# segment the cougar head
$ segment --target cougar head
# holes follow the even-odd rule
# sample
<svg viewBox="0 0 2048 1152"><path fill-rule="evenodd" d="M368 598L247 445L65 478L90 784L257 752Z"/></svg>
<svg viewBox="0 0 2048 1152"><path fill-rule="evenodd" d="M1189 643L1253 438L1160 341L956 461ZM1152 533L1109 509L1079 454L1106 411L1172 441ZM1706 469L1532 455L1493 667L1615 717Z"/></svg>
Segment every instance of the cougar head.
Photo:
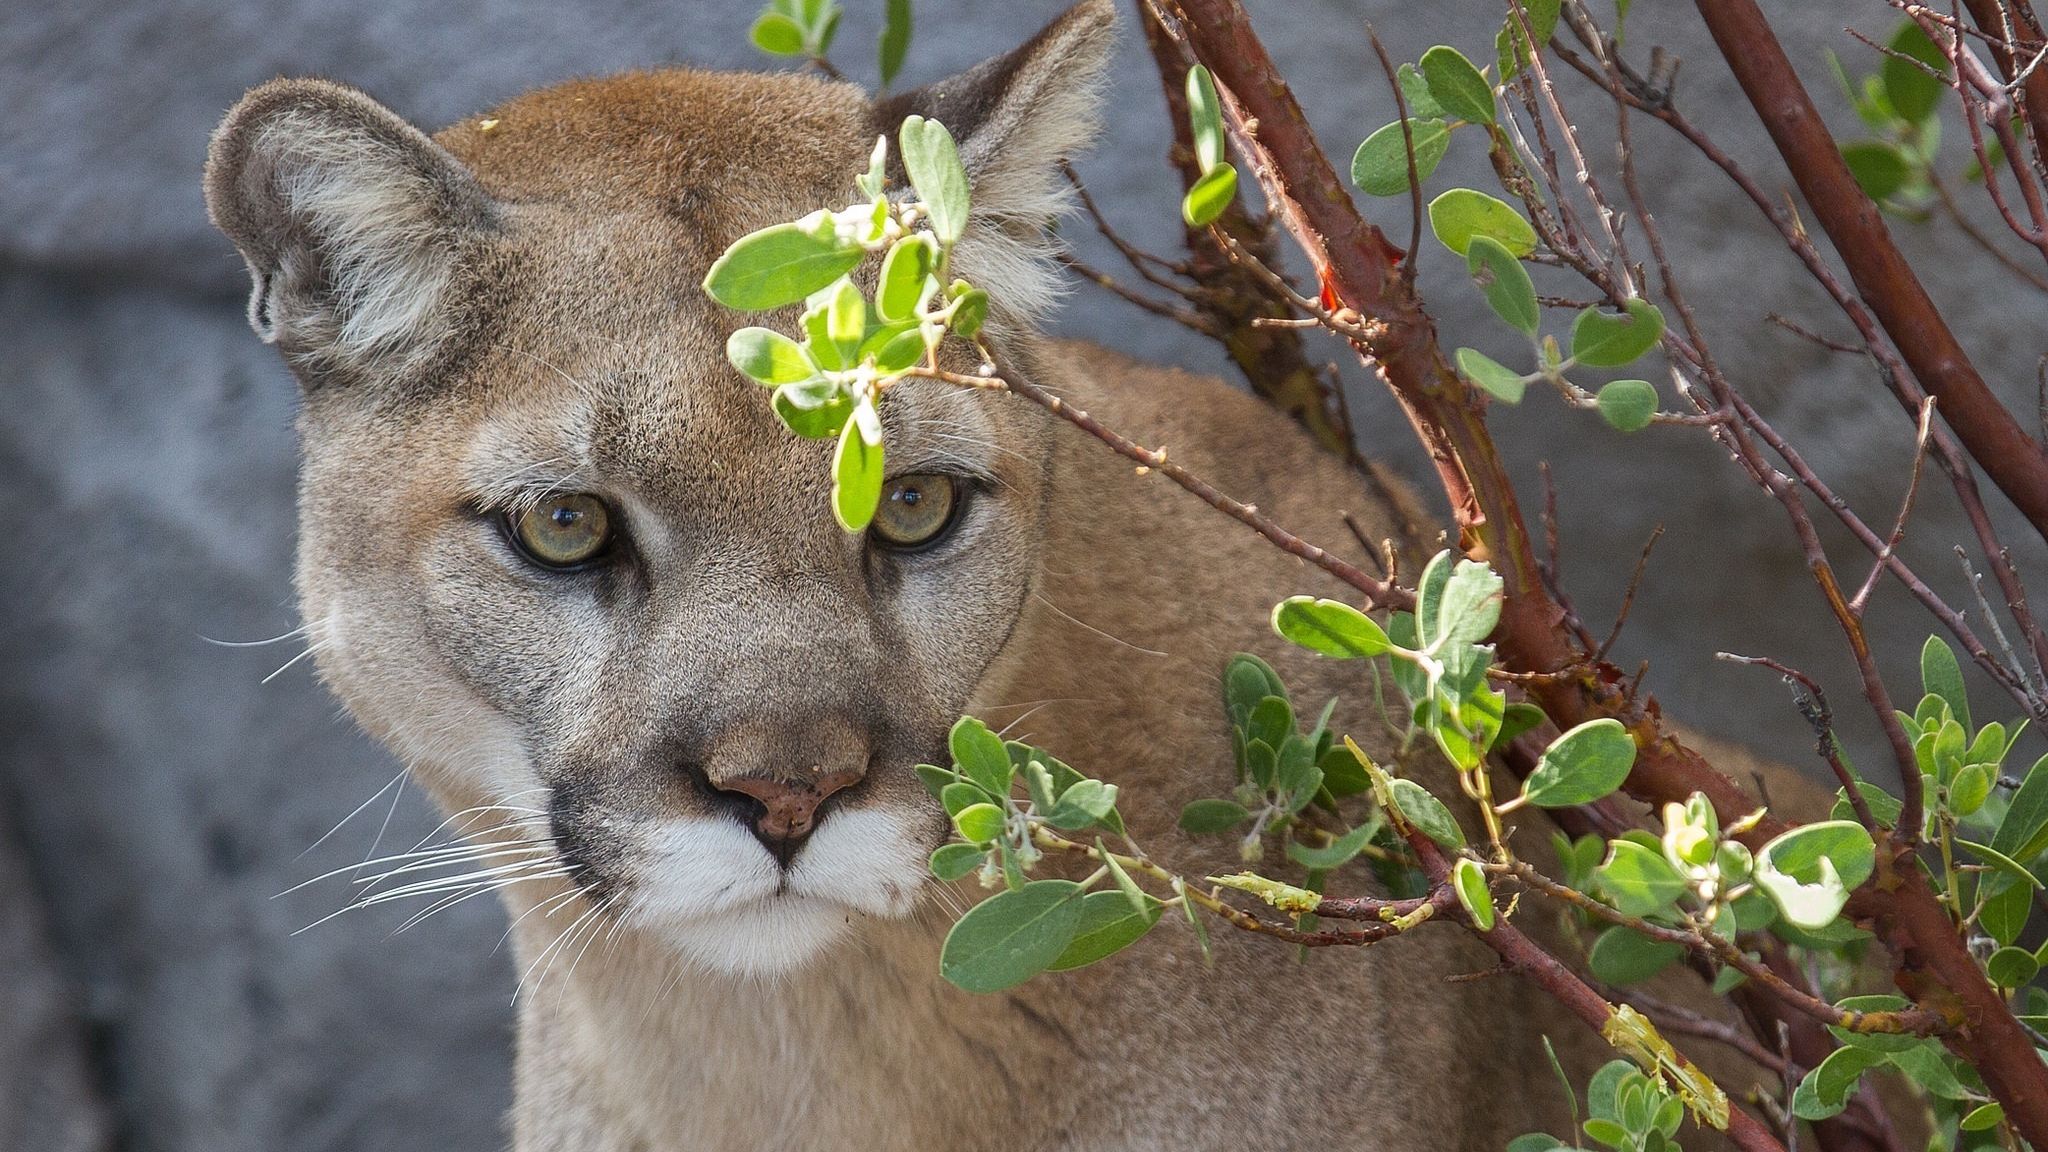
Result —
<svg viewBox="0 0 2048 1152"><path fill-rule="evenodd" d="M1029 368L1029 315L1053 296L1041 229L1061 199L1057 162L1085 139L1115 20L1109 0L1086 0L1021 48L938 84L877 103L856 87L808 76L651 72L544 88L429 137L359 91L316 80L278 80L248 93L215 133L205 177L209 211L250 267L252 326L278 348L303 386L298 592L323 678L453 813L506 815L478 833L506 839L517 878L570 878L586 899L712 970L773 973L806 962L864 918L907 915L948 825L912 769L943 757L945 733L1009 638L1039 564L1051 430L1044 413L996 394L909 382L883 404L890 482L874 528L848 536L829 512L830 442L794 437L722 354L728 334L751 319L718 308L698 287L713 259L745 232L849 201L875 141L913 111L942 121L959 137L979 221L955 261L998 302L991 332Z"/></svg>

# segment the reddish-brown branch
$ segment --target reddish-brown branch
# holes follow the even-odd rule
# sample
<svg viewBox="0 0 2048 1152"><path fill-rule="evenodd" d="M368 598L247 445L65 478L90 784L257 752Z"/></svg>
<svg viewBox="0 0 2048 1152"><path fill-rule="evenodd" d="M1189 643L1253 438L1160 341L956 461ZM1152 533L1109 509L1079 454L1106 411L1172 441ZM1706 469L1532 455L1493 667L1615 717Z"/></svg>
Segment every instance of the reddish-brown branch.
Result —
<svg viewBox="0 0 2048 1152"><path fill-rule="evenodd" d="M1892 238L1876 205L1863 193L1755 0L1696 0L1696 5L1741 87L1761 118L1816 219L1833 242L1859 292L1924 387L1939 398L1942 417L1993 480L2044 538L2048 538L2048 459L1991 392Z"/></svg>

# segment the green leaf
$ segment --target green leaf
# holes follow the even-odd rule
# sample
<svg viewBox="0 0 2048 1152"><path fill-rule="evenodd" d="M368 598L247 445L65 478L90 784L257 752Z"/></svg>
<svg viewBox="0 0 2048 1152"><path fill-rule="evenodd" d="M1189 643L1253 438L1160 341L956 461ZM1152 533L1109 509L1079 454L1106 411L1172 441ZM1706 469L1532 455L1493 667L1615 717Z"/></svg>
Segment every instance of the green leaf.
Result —
<svg viewBox="0 0 2048 1152"><path fill-rule="evenodd" d="M1009 795L1015 768L1002 740L979 719L964 715L949 732L949 751L959 772L990 795L999 798Z"/></svg>
<svg viewBox="0 0 2048 1152"><path fill-rule="evenodd" d="M1081 831L1105 819L1113 811L1118 790L1116 786L1092 779L1083 779L1068 787L1051 810L1042 814L1048 823L1064 831Z"/></svg>
<svg viewBox="0 0 2048 1152"><path fill-rule="evenodd" d="M1885 1053L1898 1052L1927 1042L1923 1038L1904 1034L1857 1032L1831 1025L1827 1029L1840 1043ZM1906 1010L1910 1005L1906 998L1897 994L1883 993L1847 997L1836 1002L1835 1006L1844 1010L1862 1012L1884 1011L1889 1012Z"/></svg>
<svg viewBox="0 0 2048 1152"><path fill-rule="evenodd" d="M1427 82L1416 65L1403 63L1397 71L1397 80L1409 118L1418 120L1443 118L1446 112L1430 92Z"/></svg>
<svg viewBox="0 0 2048 1152"><path fill-rule="evenodd" d="M1488 236L1474 236L1468 244L1466 254L1469 272L1479 285L1490 307L1504 321L1528 335L1535 335L1540 325L1540 310L1531 278L1522 263L1499 242Z"/></svg>
<svg viewBox="0 0 2048 1152"><path fill-rule="evenodd" d="M1219 218L1235 197L1238 178L1236 167L1227 163L1219 163L1208 168L1186 194L1182 207L1183 219L1191 226L1204 227Z"/></svg>
<svg viewBox="0 0 2048 1152"><path fill-rule="evenodd" d="M859 288L848 277L839 281L824 310L824 332L834 347L840 365L849 366L856 362L857 354L865 336L868 313L867 301Z"/></svg>
<svg viewBox="0 0 2048 1152"><path fill-rule="evenodd" d="M877 371L885 374L903 372L923 359L926 349L923 334L915 325L904 330L892 332L887 328L880 329L861 347L862 358L872 358Z"/></svg>
<svg viewBox="0 0 2048 1152"><path fill-rule="evenodd" d="M1754 880L1771 897L1786 922L1800 929L1819 930L1833 923L1851 892L1874 871L1874 845L1867 831L1852 821L1823 821L1793 829L1768 842L1757 855Z"/></svg>
<svg viewBox="0 0 2048 1152"><path fill-rule="evenodd" d="M1423 573L1417 582L1415 618L1421 639L1428 648L1435 649L1439 638L1435 630L1441 617L1442 598L1456 563L1456 557L1448 548L1436 553L1425 566ZM1396 667L1410 662L1395 661Z"/></svg>
<svg viewBox="0 0 2048 1152"><path fill-rule="evenodd" d="M945 979L968 992L991 993L1015 986L1046 969L1064 953L1079 926L1083 904L1081 886L1071 881L1046 879L1031 881L1018 888L997 893L969 910L950 930L942 948L940 968Z"/></svg>
<svg viewBox="0 0 2048 1152"><path fill-rule="evenodd" d="M1431 635L1437 643L1450 646L1477 644L1490 635L1499 621L1503 600L1504 581L1485 564L1461 557L1453 567L1437 605L1437 621Z"/></svg>
<svg viewBox="0 0 2048 1152"><path fill-rule="evenodd" d="M1004 831L1005 815L1002 809L991 803L981 802L970 805L954 815L953 821L960 835L971 844L985 845L999 838Z"/></svg>
<svg viewBox="0 0 2048 1152"><path fill-rule="evenodd" d="M2034 954L2026 949L2008 946L2000 948L1990 956L1986 963L1986 970L1993 983L2003 989L2015 989L2027 984L2040 971L2040 965Z"/></svg>
<svg viewBox="0 0 2048 1152"><path fill-rule="evenodd" d="M1966 731L1972 726L1967 694L1958 660L1954 652L1940 636L1930 636L1923 647L1921 655L1921 673L1925 692L1941 697L1946 702L1955 721Z"/></svg>
<svg viewBox="0 0 2048 1152"><path fill-rule="evenodd" d="M1884 201L1900 191L1913 175L1910 164L1894 145L1876 140L1863 140L1841 146L1842 156L1856 182L1873 201Z"/></svg>
<svg viewBox="0 0 2048 1152"><path fill-rule="evenodd" d="M1956 845L1993 867L2005 875L2027 886L2037 889L2044 887L2042 882L2017 861L1989 846L1958 837L1954 841Z"/></svg>
<svg viewBox="0 0 2048 1152"><path fill-rule="evenodd" d="M1548 1133L1529 1133L1517 1137L1510 1141L1506 1147L1506 1152L1558 1152L1570 1148Z"/></svg>
<svg viewBox="0 0 2048 1152"><path fill-rule="evenodd" d="M1479 932L1490 931L1494 926L1497 914L1481 867L1473 859L1460 857L1452 868L1453 888L1461 904Z"/></svg>
<svg viewBox="0 0 2048 1152"><path fill-rule="evenodd" d="M1623 986L1650 979L1684 956L1685 949L1680 945L1651 939L1627 927L1615 926L1608 929L1597 938L1588 954L1587 964L1594 975L1606 983Z"/></svg>
<svg viewBox="0 0 2048 1152"><path fill-rule="evenodd" d="M772 397L772 409L785 425L802 437L814 439L836 438L850 420L855 405L842 387L830 381L821 379L784 385L777 388Z"/></svg>
<svg viewBox="0 0 2048 1152"><path fill-rule="evenodd" d="M726 351L729 362L744 375L764 385L782 385L808 380L817 374L817 368L797 342L773 330L760 327L747 327L735 331L728 339Z"/></svg>
<svg viewBox="0 0 2048 1152"><path fill-rule="evenodd" d="M1659 396L1654 386L1647 381L1638 379L1625 379L1610 382L1600 389L1596 401L1599 413L1612 427L1623 432L1637 432L1650 425L1659 408Z"/></svg>
<svg viewBox="0 0 2048 1152"><path fill-rule="evenodd" d="M933 269L934 255L930 241L920 233L901 237L893 244L884 260L878 283L875 301L877 311L885 321L898 322L914 319L929 276Z"/></svg>
<svg viewBox="0 0 2048 1152"><path fill-rule="evenodd" d="M879 502L884 476L884 453L879 438L871 441L861 426L860 410L866 405L864 400L856 405L854 415L842 428L834 463L832 505L835 517L845 531L855 533L864 530L873 517Z"/></svg>
<svg viewBox="0 0 2048 1152"><path fill-rule="evenodd" d="M1793 1112L1802 1119L1821 1120L1834 1116L1843 1110L1863 1074L1884 1061L1884 1056L1862 1048L1844 1046L1831 1053L1801 1081L1793 1096Z"/></svg>
<svg viewBox="0 0 2048 1152"><path fill-rule="evenodd" d="M1929 38L1916 22L1909 19L1901 24L1888 47L1909 59L1886 55L1881 58L1879 73L1885 95L1893 111L1906 121L1916 124L1928 118L1937 108L1948 88L1941 78L1948 72L1949 62L1944 51ZM1933 69L1932 73L1910 61L1918 61Z"/></svg>
<svg viewBox="0 0 2048 1152"><path fill-rule="evenodd" d="M1492 238L1514 256L1523 257L1534 251L1537 239L1535 231L1515 209L1503 201L1472 189L1454 188L1443 193L1431 202L1428 210L1432 230L1441 243L1461 256L1467 255L1471 237L1482 235Z"/></svg>
<svg viewBox="0 0 2048 1152"><path fill-rule="evenodd" d="M779 56L799 56L805 54L805 39L803 30L791 17L771 12L759 17L750 29L749 38L756 48L768 54Z"/></svg>
<svg viewBox="0 0 2048 1152"><path fill-rule="evenodd" d="M1313 848L1296 841L1288 841L1286 853L1290 859L1306 868L1327 871L1336 869L1356 857L1369 842L1380 826L1380 821L1376 818L1353 829L1329 844L1319 848Z"/></svg>
<svg viewBox="0 0 2048 1152"><path fill-rule="evenodd" d="M887 0L885 7L885 22L878 38L878 51L881 85L886 88L900 71L912 37L913 17L911 0Z"/></svg>
<svg viewBox="0 0 2048 1152"><path fill-rule="evenodd" d="M1496 51L1499 58L1499 75L1504 82L1517 73L1529 54L1530 45L1514 15L1510 13L1496 39ZM1561 4L1558 0L1526 0L1522 7L1539 45L1546 45L1552 36L1559 18Z"/></svg>
<svg viewBox="0 0 2048 1152"><path fill-rule="evenodd" d="M1888 1060L1898 1068L1915 1084L1928 1093L1949 1100L1963 1100L1972 1097L1971 1091L1961 1083L1951 1066L1952 1062L1938 1042L1923 1039L1919 1044L1889 1055Z"/></svg>
<svg viewBox="0 0 2048 1152"><path fill-rule="evenodd" d="M969 288L958 294L950 326L952 333L963 339L973 339L982 328L989 311L990 298L986 292L977 288Z"/></svg>
<svg viewBox="0 0 2048 1152"><path fill-rule="evenodd" d="M1994 1101L1977 1107L1972 1110L1960 1120L1959 1127L1964 1131L1987 1131L1997 1128L2004 1120L2003 1106Z"/></svg>
<svg viewBox="0 0 2048 1152"><path fill-rule="evenodd" d="M1641 917L1664 911L1688 888L1685 878L1677 872L1661 853L1633 840L1615 840L1610 843L1608 858L1595 872L1600 889L1625 914Z"/></svg>
<svg viewBox="0 0 2048 1152"><path fill-rule="evenodd" d="M1446 112L1469 123L1492 124L1495 116L1494 96L1491 86L1477 68L1455 48L1439 44L1425 52L1420 60L1420 69L1432 95Z"/></svg>
<svg viewBox="0 0 2048 1152"><path fill-rule="evenodd" d="M2030 860L2048 848L2048 756L2044 756L2030 768L2012 797L1992 841L1992 847L2015 859Z"/></svg>
<svg viewBox="0 0 2048 1152"><path fill-rule="evenodd" d="M1472 348L1458 348L1455 354L1456 363L1461 373L1472 383L1502 401L1513 404L1521 402L1528 382L1524 376Z"/></svg>
<svg viewBox="0 0 2048 1152"><path fill-rule="evenodd" d="M2032 912L2032 886L2014 882L2002 876L1994 875L1983 880L1980 887L1980 908L1977 920L1985 932L2001 945L2010 945L2020 937Z"/></svg>
<svg viewBox="0 0 2048 1152"><path fill-rule="evenodd" d="M703 283L704 290L723 306L742 311L760 311L797 303L828 286L860 263L865 251L857 245L840 242L828 229L802 221L775 225L741 237L714 262Z"/></svg>
<svg viewBox="0 0 2048 1152"><path fill-rule="evenodd" d="M1355 152L1352 160L1351 175L1354 184L1369 195L1386 197L1408 194L1410 188L1408 154L1412 142L1416 183L1424 181L1434 172L1447 151L1450 132L1440 119L1411 119L1405 137L1399 120L1383 126L1366 138Z"/></svg>
<svg viewBox="0 0 2048 1152"><path fill-rule="evenodd" d="M986 803L992 799L990 793L973 783L956 779L952 782L944 784L939 794L942 805L951 818L972 805Z"/></svg>
<svg viewBox="0 0 2048 1152"><path fill-rule="evenodd" d="M1332 747L1317 763L1323 774L1324 786L1337 800L1362 793L1371 786L1362 764L1348 749L1340 744Z"/></svg>
<svg viewBox="0 0 2048 1152"><path fill-rule="evenodd" d="M1522 788L1529 803L1548 808L1560 808L1592 803L1618 790L1632 768L1636 754L1636 744L1623 725L1610 717L1585 722L1560 735L1544 752Z"/></svg>
<svg viewBox="0 0 2048 1152"><path fill-rule="evenodd" d="M950 843L941 846L931 854L929 865L930 871L939 880L949 882L960 879L979 868L986 856L986 852L981 848L971 844Z"/></svg>
<svg viewBox="0 0 2048 1152"><path fill-rule="evenodd" d="M1410 824L1440 846L1454 851L1466 847L1466 839L1462 829L1444 804L1417 783L1397 777L1390 782L1390 792L1397 807Z"/></svg>
<svg viewBox="0 0 2048 1152"><path fill-rule="evenodd" d="M1253 709L1265 698L1272 697L1286 701L1286 689L1270 665L1258 657L1247 653L1237 653L1227 662L1223 679L1225 708L1234 725L1243 726Z"/></svg>
<svg viewBox="0 0 2048 1152"><path fill-rule="evenodd" d="M942 245L950 246L963 234L969 214L970 200L968 178L960 160L954 138L942 123L916 115L905 117L899 132L899 142L905 169L920 199L928 210L932 231Z"/></svg>
<svg viewBox="0 0 2048 1152"><path fill-rule="evenodd" d="M1197 64L1190 68L1186 77L1186 97L1198 167L1207 173L1224 160L1224 134L1219 96L1208 67Z"/></svg>
<svg viewBox="0 0 2048 1152"><path fill-rule="evenodd" d="M1250 819L1250 813L1243 806L1226 799L1205 798L1193 801L1183 808L1179 818L1179 828L1193 834L1204 835L1225 832Z"/></svg>
<svg viewBox="0 0 2048 1152"><path fill-rule="evenodd" d="M1305 596L1293 596L1277 604L1272 612L1272 627L1281 637L1319 654L1342 659L1368 658L1388 651L1389 641L1383 629L1362 612L1342 602Z"/></svg>
<svg viewBox="0 0 2048 1152"><path fill-rule="evenodd" d="M1117 891L1095 891L1082 897L1079 921L1067 948L1047 967L1047 971L1066 971L1091 964L1122 950L1147 934L1160 918L1164 904L1146 895L1143 911L1134 909L1124 893Z"/></svg>
<svg viewBox="0 0 2048 1152"><path fill-rule="evenodd" d="M1625 303L1625 313L1607 313L1596 307L1587 307L1576 317L1571 334L1570 354L1578 363L1591 367L1620 367L1633 362L1656 346L1665 327L1660 309L1646 300L1632 298Z"/></svg>
<svg viewBox="0 0 2048 1152"><path fill-rule="evenodd" d="M1516 702L1507 706L1497 740L1503 744L1543 724L1547 718L1539 706L1525 702Z"/></svg>

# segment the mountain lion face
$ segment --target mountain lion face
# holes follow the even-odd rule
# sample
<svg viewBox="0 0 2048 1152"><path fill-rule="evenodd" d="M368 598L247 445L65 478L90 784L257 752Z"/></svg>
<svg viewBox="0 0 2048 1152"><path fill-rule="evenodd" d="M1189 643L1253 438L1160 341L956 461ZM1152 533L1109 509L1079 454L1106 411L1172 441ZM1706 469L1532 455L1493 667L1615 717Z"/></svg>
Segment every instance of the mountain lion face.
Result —
<svg viewBox="0 0 2048 1152"><path fill-rule="evenodd" d="M248 96L217 133L208 171L209 208L251 265L251 323L280 349L304 384L299 590L322 675L474 835L499 841L509 875L570 882L591 902L711 969L771 973L806 961L860 920L908 914L948 824L912 769L942 758L945 734L1008 639L1037 571L1048 485L1046 415L1000 395L922 382L894 389L884 410L891 477L875 526L848 536L828 512L830 442L795 438L722 354L727 335L750 319L718 309L697 286L713 258L743 232L848 201L874 141L914 110L947 122L962 139L982 224L958 254L965 272L1013 307L997 334L1029 372L1023 313L1049 296L1035 234L1054 201L1055 161L1085 133L1085 91L1100 66L1112 16L1094 4L1077 10L1013 56L879 107L854 87L801 76L636 75L541 90L429 138L362 94L320 81L275 81Z"/></svg>

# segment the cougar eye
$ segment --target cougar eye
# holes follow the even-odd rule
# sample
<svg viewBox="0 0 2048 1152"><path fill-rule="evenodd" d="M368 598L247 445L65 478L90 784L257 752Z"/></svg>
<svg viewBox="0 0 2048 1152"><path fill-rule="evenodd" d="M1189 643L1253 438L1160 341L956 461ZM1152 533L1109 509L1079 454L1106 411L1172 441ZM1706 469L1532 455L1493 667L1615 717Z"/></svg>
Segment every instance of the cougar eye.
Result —
<svg viewBox="0 0 2048 1152"><path fill-rule="evenodd" d="M942 474L909 474L886 481L871 529L881 543L896 549L913 549L930 544L940 537L950 525L961 501L955 478Z"/></svg>
<svg viewBox="0 0 2048 1152"><path fill-rule="evenodd" d="M573 569L597 559L608 551L612 536L608 511L601 499L585 494L564 494L545 497L532 506L505 514L508 534L518 551L528 560L547 569Z"/></svg>

